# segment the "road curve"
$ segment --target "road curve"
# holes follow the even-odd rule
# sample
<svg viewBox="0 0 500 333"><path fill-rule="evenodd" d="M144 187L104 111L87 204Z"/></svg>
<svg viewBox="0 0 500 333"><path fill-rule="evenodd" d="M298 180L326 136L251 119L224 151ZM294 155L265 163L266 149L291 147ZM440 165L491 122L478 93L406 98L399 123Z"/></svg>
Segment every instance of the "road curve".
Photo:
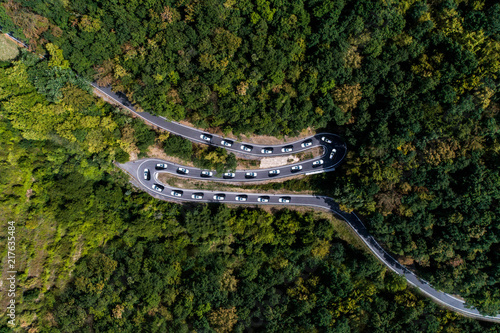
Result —
<svg viewBox="0 0 500 333"><path fill-rule="evenodd" d="M477 319L495 322L500 322L500 315L492 316L483 315L476 309L468 306L465 302L451 295L435 289L427 282L419 278L412 272L387 253L369 233L363 223L355 213L347 213L341 210L338 205L332 198L318 195L304 195L253 193L184 189L165 185L158 180L158 175L166 170L156 170L156 164L166 162L159 159L144 159L119 165L123 169L133 176L147 193L160 199L186 201L192 201L208 203L221 203L261 205L306 206L328 210L343 219L350 226L376 257L392 271L404 277L408 282L434 301L450 309L463 315ZM150 169L150 179L144 179L144 169ZM160 185L161 192L153 189L153 185ZM289 202L280 202L280 198L289 200ZM193 195L203 196L196 200ZM244 198L244 201L238 200L237 197ZM268 201L259 201L259 197ZM174 193L180 194L180 196L175 195Z"/></svg>
<svg viewBox="0 0 500 333"><path fill-rule="evenodd" d="M224 203L260 205L307 206L328 210L340 217L350 226L376 257L392 271L404 277L409 283L435 302L463 315L477 319L494 322L500 322L500 314L495 316L483 315L476 309L456 297L435 289L427 282L419 278L412 272L387 253L369 233L363 223L355 213L347 213L341 210L336 202L332 198L316 195L278 195L262 193L243 193L223 191L197 190L176 188L161 183L158 179L159 173L171 173L183 177L208 180L234 182L257 181L286 177L298 174L309 174L333 171L342 162L348 150L342 140L336 135L328 133L323 133L298 141L278 146L266 146L237 142L231 139L232 147L223 145L224 138L193 128L152 115L146 112L138 112L123 94L115 93L109 88L103 88L92 84L96 89L136 115L156 126L195 142L219 146L236 153L263 156L287 155L291 152L281 152L282 148L292 147L292 154L317 146L323 146L324 154L318 158L290 165L269 169L247 170L234 172L234 177L226 178L222 175L213 175L209 177L203 177L200 169L182 166L177 164L158 159L145 159L118 165L135 178L146 192L155 197L162 199L185 201L194 201L208 203ZM240 149L241 145L247 145L252 146L252 151L244 151ZM302 166L301 170L294 172L290 169L298 164ZM250 178L246 176L246 172L257 172L256 176ZM268 173L272 170L280 170L279 174L272 176ZM201 139L201 135L210 135L211 141ZM262 149L272 148L272 153L263 153ZM190 171L186 174L179 172L179 167ZM323 160L321 165L313 166L314 161ZM305 142L312 142L306 147L301 146ZM330 142L321 139L326 137ZM160 168L157 164L164 164ZM334 154L330 157L335 148Z"/></svg>

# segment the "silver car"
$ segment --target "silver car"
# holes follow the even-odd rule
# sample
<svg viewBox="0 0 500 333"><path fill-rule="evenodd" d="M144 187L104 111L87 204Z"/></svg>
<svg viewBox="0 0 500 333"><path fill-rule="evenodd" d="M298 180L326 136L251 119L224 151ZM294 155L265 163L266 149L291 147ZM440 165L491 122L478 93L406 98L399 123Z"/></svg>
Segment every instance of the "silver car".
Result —
<svg viewBox="0 0 500 333"><path fill-rule="evenodd" d="M235 173L228 172L223 174L223 178L233 178L235 177Z"/></svg>
<svg viewBox="0 0 500 333"><path fill-rule="evenodd" d="M302 165L299 165L291 167L291 172L297 172L301 170L302 170L303 166L302 168Z"/></svg>
<svg viewBox="0 0 500 333"><path fill-rule="evenodd" d="M306 148L304 147L308 147L312 145L312 141L310 140L306 141L301 144L301 147Z"/></svg>
<svg viewBox="0 0 500 333"><path fill-rule="evenodd" d="M203 199L204 194L202 193L193 193L191 197L192 199L196 199L199 200Z"/></svg>
<svg viewBox="0 0 500 333"><path fill-rule="evenodd" d="M272 148L263 148L262 150L261 148L261 153L266 154L270 154L274 151L273 150Z"/></svg>
<svg viewBox="0 0 500 333"><path fill-rule="evenodd" d="M331 153L329 157L330 159L334 159L333 158L336 152L336 149L332 149Z"/></svg>
<svg viewBox="0 0 500 333"><path fill-rule="evenodd" d="M253 178L257 177L257 173L255 172L247 172L246 174L245 172L245 177L248 178Z"/></svg>
<svg viewBox="0 0 500 333"><path fill-rule="evenodd" d="M167 164L163 163L160 163L156 164L156 169L167 169Z"/></svg>
<svg viewBox="0 0 500 333"><path fill-rule="evenodd" d="M314 167L322 165L324 162L321 158L320 160L314 161L312 164Z"/></svg>
<svg viewBox="0 0 500 333"><path fill-rule="evenodd" d="M329 139L323 136L321 139L323 141L330 144L332 143L332 140Z"/></svg>
<svg viewBox="0 0 500 333"><path fill-rule="evenodd" d="M222 139L221 144L225 146L230 147L233 145L233 142L227 140L223 140Z"/></svg>
<svg viewBox="0 0 500 333"><path fill-rule="evenodd" d="M181 197L182 197L183 193L183 191L173 190L172 189L171 194L172 196Z"/></svg>
<svg viewBox="0 0 500 333"><path fill-rule="evenodd" d="M225 200L225 194L215 194L213 197L214 200L222 201Z"/></svg>
<svg viewBox="0 0 500 333"><path fill-rule="evenodd" d="M150 173L149 169L145 168L147 169L144 169L144 178L145 180L149 180L150 174Z"/></svg>
<svg viewBox="0 0 500 333"><path fill-rule="evenodd" d="M276 170L270 170L269 172L269 176L275 176L279 174L280 174L280 170L274 169Z"/></svg>
<svg viewBox="0 0 500 333"><path fill-rule="evenodd" d="M241 145L241 147L240 148L245 151L247 152L251 152L253 148L253 147L246 145Z"/></svg>
<svg viewBox="0 0 500 333"><path fill-rule="evenodd" d="M211 171L207 171L205 170L201 172L201 176L204 177L211 177L213 176L213 172Z"/></svg>
<svg viewBox="0 0 500 333"><path fill-rule="evenodd" d="M201 134L200 137L202 139L209 142L211 141L211 136L205 135L206 134Z"/></svg>
<svg viewBox="0 0 500 333"><path fill-rule="evenodd" d="M156 184L153 184L152 187L153 189L159 192L162 192L163 191L163 187Z"/></svg>
<svg viewBox="0 0 500 333"><path fill-rule="evenodd" d="M189 172L189 170L185 168L181 167L180 166L177 170L178 173L184 174L188 174Z"/></svg>

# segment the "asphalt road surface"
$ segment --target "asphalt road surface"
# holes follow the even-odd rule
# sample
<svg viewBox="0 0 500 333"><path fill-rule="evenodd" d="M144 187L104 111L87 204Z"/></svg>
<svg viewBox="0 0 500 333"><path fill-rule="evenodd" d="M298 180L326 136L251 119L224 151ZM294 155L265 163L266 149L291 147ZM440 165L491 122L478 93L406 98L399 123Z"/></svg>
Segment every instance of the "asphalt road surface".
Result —
<svg viewBox="0 0 500 333"><path fill-rule="evenodd" d="M255 170L237 171L233 177L226 177L219 175L203 176L200 169L182 166L159 159L146 159L127 163L119 166L137 179L145 191L157 198L184 201L195 201L209 203L228 203L260 205L306 206L329 210L345 220L378 259L390 269L396 273L405 277L408 283L420 290L423 294L440 304L454 311L473 318L495 322L500 322L500 315L492 316L482 315L477 309L470 307L463 301L451 295L435 289L428 283L418 277L386 252L368 232L366 228L356 214L343 212L331 198L317 195L277 195L262 193L243 193L224 191L196 190L176 188L160 183L158 179L158 174L166 172L189 178L233 182L260 181L300 174L308 174L333 171L343 160L347 151L346 146L339 137L333 134L324 133L292 143L275 146L267 146L243 143L230 140L174 122L170 122L164 119L145 112L137 112L125 96L112 92L110 88L102 88L93 86L138 116L158 127L196 142L219 146L243 154L266 156L285 155L302 151L321 145L324 149L324 155L314 159L276 168ZM240 149L242 145L251 146L251 151ZM273 170L280 170L279 174L272 176L269 172ZM301 165L301 170L292 171L292 167ZM248 177L247 172L256 172L255 177ZM323 160L322 164L314 166L313 162ZM292 148L292 151L282 151L282 148ZM225 145L222 140L228 141L231 146ZM184 173L178 168L183 168L189 172ZM211 140L203 139L202 135L207 136ZM266 154L262 149L272 150ZM304 146L304 142L310 142L310 145ZM332 159L329 155L335 150ZM321 140L323 137L330 141Z"/></svg>

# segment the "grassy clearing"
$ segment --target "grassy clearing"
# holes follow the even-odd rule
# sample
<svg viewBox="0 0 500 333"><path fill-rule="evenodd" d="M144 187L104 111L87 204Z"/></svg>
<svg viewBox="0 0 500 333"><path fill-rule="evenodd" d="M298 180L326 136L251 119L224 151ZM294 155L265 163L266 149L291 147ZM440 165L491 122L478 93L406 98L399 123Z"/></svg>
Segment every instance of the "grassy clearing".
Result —
<svg viewBox="0 0 500 333"><path fill-rule="evenodd" d="M3 34L1 35L0 36L0 61L6 61L14 59L19 53L19 51L17 45Z"/></svg>

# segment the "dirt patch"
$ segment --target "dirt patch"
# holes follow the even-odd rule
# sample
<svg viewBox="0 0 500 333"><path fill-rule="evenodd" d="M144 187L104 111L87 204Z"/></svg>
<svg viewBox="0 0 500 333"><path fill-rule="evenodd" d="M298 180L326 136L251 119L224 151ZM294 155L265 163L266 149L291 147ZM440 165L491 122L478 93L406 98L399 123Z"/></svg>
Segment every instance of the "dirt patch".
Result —
<svg viewBox="0 0 500 333"><path fill-rule="evenodd" d="M130 152L129 155L129 161L134 161L138 159L138 154L135 152Z"/></svg>
<svg viewBox="0 0 500 333"><path fill-rule="evenodd" d="M0 36L0 61L7 61L16 58L19 53L19 50L16 44L11 40L3 34L1 35Z"/></svg>
<svg viewBox="0 0 500 333"><path fill-rule="evenodd" d="M260 162L260 168L270 168L283 166L285 165L294 163L299 162L299 158L293 155L288 155L286 156L280 156L267 158L263 158Z"/></svg>
<svg viewBox="0 0 500 333"><path fill-rule="evenodd" d="M227 191L247 193L261 193L265 190L251 187L255 185L262 185L275 182L282 182L294 178L298 179L305 176L301 175L272 180L249 183L239 183L233 182L230 184L224 182L206 181L180 177L166 173L160 173L158 176L159 181L164 184L175 187L187 189L222 191ZM306 191L294 192L286 189L274 190L266 189L265 192L271 194L290 194L291 192L297 194L312 194L312 191Z"/></svg>
<svg viewBox="0 0 500 333"><path fill-rule="evenodd" d="M239 159L238 157L237 162L237 170L238 170L259 169L260 165L260 161L259 160L255 160Z"/></svg>

